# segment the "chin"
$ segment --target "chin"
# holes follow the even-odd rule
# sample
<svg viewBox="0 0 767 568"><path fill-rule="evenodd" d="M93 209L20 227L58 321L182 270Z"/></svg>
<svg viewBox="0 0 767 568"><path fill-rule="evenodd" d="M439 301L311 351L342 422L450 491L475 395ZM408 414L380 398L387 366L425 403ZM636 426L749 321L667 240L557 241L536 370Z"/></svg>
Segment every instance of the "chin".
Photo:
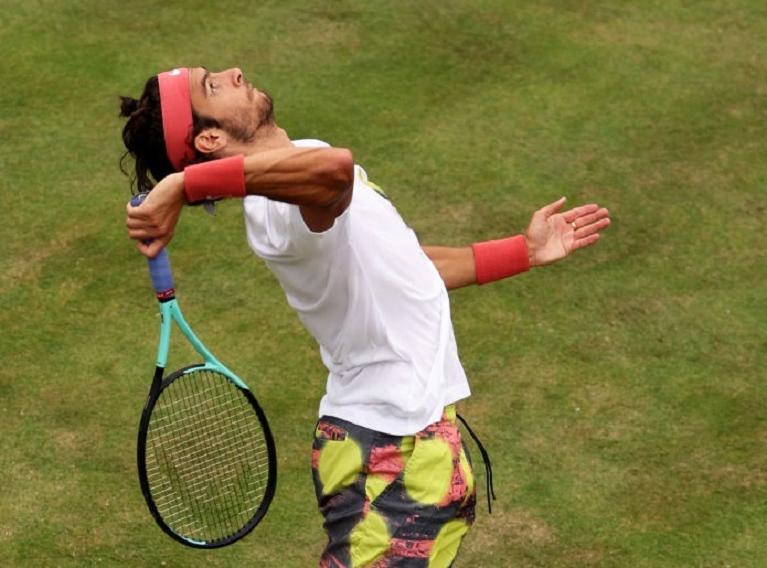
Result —
<svg viewBox="0 0 767 568"><path fill-rule="evenodd" d="M273 100L268 93L264 92L260 92L264 100L261 110L259 124L263 126L264 125L269 125L274 124L274 107Z"/></svg>

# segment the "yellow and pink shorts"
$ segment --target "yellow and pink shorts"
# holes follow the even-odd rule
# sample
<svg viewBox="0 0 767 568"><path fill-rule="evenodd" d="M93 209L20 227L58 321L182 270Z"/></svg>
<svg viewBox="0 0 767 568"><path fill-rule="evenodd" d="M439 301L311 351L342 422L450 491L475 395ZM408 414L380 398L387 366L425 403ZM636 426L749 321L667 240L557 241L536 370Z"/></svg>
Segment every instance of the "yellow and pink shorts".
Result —
<svg viewBox="0 0 767 568"><path fill-rule="evenodd" d="M442 419L411 436L395 436L364 428L334 417L321 417L316 429L312 455L313 476L319 507L323 515L328 542L320 561L320 568L445 568L452 565L463 538L474 521L476 496L474 477L470 460L462 442L454 407L446 407Z"/></svg>

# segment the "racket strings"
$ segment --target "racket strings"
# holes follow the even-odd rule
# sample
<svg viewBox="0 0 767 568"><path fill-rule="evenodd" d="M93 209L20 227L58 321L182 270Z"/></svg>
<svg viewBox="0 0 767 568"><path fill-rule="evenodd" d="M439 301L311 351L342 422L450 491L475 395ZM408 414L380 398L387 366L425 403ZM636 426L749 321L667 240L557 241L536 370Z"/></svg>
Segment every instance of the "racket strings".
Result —
<svg viewBox="0 0 767 568"><path fill-rule="evenodd" d="M237 434L217 429L210 424L210 420L204 420L196 426L208 428L208 440L205 448L193 443L189 436L179 436L177 444L187 451L177 453L176 468L176 475L183 475L182 481L187 486L183 488L177 486L168 488L187 494L185 499L176 503L176 510L170 509L168 515L171 522L178 523L185 514L185 510L190 508L200 520L206 515L203 509L213 502L219 490L229 490L240 502L240 507L245 496L241 487L233 483L238 472L231 467L231 451L226 452L227 446L221 446L221 441L231 435ZM225 519L233 514L234 501L218 503L220 506L209 511L209 522L219 526L219 529L225 528ZM207 405L191 404L189 395L178 398L176 402L189 415L197 415ZM179 526L188 532L196 528L188 523ZM219 450L217 454L210 457L209 447ZM214 396L209 400L220 405L221 401ZM167 451L163 459L168 460Z"/></svg>
<svg viewBox="0 0 767 568"><path fill-rule="evenodd" d="M179 438L179 443L188 450L193 450L178 455L178 467L186 470L187 477L183 480L188 484L189 493L198 500L191 505L205 506L211 502L219 488L230 486L238 472L229 467L232 456L225 453L209 457L205 454L211 454L207 448L200 449L199 445L190 444L189 436ZM221 440L230 435L227 431L213 428L208 419L199 425L208 428L208 445L214 448L221 449ZM187 412L200 413L200 405L190 405L189 397L185 397L179 402ZM214 515L213 521L221 524L222 511L215 510L211 511ZM236 484L234 489L240 499L244 496ZM214 478L213 467L217 468L219 474ZM221 404L221 400L217 402L213 396L211 402ZM231 514L231 502L226 504L230 505L227 514ZM206 497L201 491L206 491L210 494ZM216 485L211 492L211 484Z"/></svg>
<svg viewBox="0 0 767 568"><path fill-rule="evenodd" d="M163 390L153 410L147 436L146 468L150 491L160 514L168 526L177 533L196 540L209 541L224 538L240 530L255 514L265 497L269 474L269 457L263 429L253 408L243 393L223 375L209 370L200 370L179 377Z"/></svg>

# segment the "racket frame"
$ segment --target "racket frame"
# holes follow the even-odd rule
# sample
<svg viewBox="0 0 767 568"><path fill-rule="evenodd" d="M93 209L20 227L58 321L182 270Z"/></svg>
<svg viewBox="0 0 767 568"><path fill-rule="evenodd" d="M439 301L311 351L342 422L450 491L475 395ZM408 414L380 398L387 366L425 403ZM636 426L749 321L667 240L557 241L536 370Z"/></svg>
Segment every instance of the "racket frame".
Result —
<svg viewBox="0 0 767 568"><path fill-rule="evenodd" d="M185 319L175 297L160 300L161 325L155 372L149 394L143 410L139 426L137 449L137 461L139 477L142 493L153 517L160 528L173 539L185 545L196 548L217 548L232 544L252 531L265 515L275 494L277 473L275 444L265 414L247 385L211 353L193 331ZM224 538L208 541L196 540L177 533L165 523L151 495L146 468L146 443L152 411L163 389L179 377L201 370L208 370L222 374L233 383L248 400L258 416L267 446L268 462L267 486L263 499L253 517L237 532ZM167 364L172 328L174 322L198 354L202 356L204 363L194 364L180 369L164 377L165 368Z"/></svg>

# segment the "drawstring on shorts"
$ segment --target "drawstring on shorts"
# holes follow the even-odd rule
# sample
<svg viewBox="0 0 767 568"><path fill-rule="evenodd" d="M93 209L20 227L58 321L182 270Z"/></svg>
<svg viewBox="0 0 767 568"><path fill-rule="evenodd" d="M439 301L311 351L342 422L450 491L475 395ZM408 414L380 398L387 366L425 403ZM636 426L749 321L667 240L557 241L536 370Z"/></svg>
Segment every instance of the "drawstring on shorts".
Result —
<svg viewBox="0 0 767 568"><path fill-rule="evenodd" d="M491 499L495 501L496 497L494 491L492 469L490 458L488 453L481 442L479 438L469 426L465 419L460 414L456 414L457 417L461 422L477 446L482 457L486 472L487 501L489 514L492 514Z"/></svg>

